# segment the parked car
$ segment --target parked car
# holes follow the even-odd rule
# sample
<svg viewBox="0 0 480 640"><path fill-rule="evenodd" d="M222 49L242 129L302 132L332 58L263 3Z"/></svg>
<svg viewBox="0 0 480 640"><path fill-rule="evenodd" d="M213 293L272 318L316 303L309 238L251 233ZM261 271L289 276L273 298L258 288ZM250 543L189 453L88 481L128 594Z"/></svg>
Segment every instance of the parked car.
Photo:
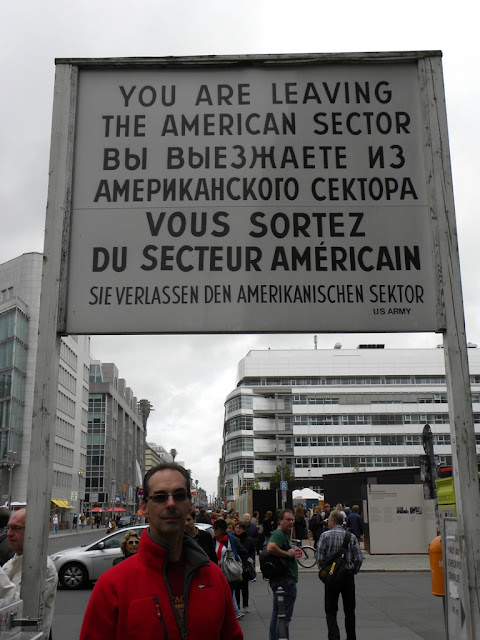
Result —
<svg viewBox="0 0 480 640"><path fill-rule="evenodd" d="M118 528L121 528L130 526L132 523L132 521L131 516L121 516L117 524Z"/></svg>
<svg viewBox="0 0 480 640"><path fill-rule="evenodd" d="M135 530L141 537L142 531L149 525L138 525L123 528L102 538L94 543L88 545L75 547L63 550L51 555L59 576L59 584L67 589L74 590L78 589L90 582L97 580L99 576L113 565L113 560L123 555L119 546L127 530Z"/></svg>
<svg viewBox="0 0 480 640"><path fill-rule="evenodd" d="M113 533L106 535L99 540L88 545L69 548L51 555L59 576L59 584L66 589L73 590L79 589L91 581L96 581L103 572L112 567L114 559L122 556L120 544L126 532L133 529L141 536L143 529L147 528L149 524L124 527ZM213 526L206 524L199 523L195 525L200 529L208 530L213 537Z"/></svg>

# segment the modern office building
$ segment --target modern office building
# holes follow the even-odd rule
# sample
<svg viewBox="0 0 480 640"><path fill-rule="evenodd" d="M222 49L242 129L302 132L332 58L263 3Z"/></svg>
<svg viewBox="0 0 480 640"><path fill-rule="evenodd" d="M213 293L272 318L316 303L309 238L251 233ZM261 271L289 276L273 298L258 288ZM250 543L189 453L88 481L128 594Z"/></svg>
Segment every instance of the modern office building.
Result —
<svg viewBox="0 0 480 640"><path fill-rule="evenodd" d="M43 255L39 253L27 253L0 265L0 494L3 505L10 495L13 502L25 502L27 497L28 470L31 455L30 448L39 319L40 293ZM55 420L56 427L51 508L59 513L61 520L68 520L73 512L80 512L84 499L86 462L90 351L90 338L86 336L70 336L62 339L59 366L58 399Z"/></svg>
<svg viewBox="0 0 480 640"><path fill-rule="evenodd" d="M342 349L338 343L332 350L280 350L252 351L238 364L237 387L226 398L222 454L220 462L220 486L225 500L234 500L234 486L245 485L267 488L278 465L288 467L295 478L317 490L322 490L322 479L325 474L349 471L419 466L419 455L423 454L422 433L425 424L430 424L433 433L435 452L441 463L451 463L451 436L443 349L385 349L383 345L361 345L356 349ZM480 442L480 350L469 344L469 361L477 446Z"/></svg>
<svg viewBox="0 0 480 640"><path fill-rule="evenodd" d="M90 366L90 388L88 412L88 443L87 450L86 507L105 510L112 509L132 515L138 507L137 491L142 485L145 468L146 425L147 419L142 415L138 401L124 379L119 378L119 372L114 364L95 361Z"/></svg>

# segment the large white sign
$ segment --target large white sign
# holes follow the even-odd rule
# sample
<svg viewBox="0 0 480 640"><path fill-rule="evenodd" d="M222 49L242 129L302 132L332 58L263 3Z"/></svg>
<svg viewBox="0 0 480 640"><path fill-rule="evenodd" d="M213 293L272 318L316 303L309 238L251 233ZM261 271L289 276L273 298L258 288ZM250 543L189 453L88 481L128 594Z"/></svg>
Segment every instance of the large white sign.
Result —
<svg viewBox="0 0 480 640"><path fill-rule="evenodd" d="M430 331L442 328L434 262L434 208L429 199L426 174L427 122L416 60L406 62L349 64L344 58L342 64L306 64L159 66L79 67L75 135L71 239L66 326L67 333L98 333L352 331Z"/></svg>
<svg viewBox="0 0 480 640"><path fill-rule="evenodd" d="M419 484L382 485L368 484L368 516L370 543L370 554L387 554L391 553L404 554L425 553L431 540L436 536L434 505L433 500L424 500L423 487Z"/></svg>

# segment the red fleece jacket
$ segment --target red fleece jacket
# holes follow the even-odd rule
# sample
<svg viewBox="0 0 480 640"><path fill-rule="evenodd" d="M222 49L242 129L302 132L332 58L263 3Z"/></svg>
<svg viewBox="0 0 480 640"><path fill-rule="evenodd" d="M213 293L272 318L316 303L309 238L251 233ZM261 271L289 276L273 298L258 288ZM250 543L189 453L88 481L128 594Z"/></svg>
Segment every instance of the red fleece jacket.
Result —
<svg viewBox="0 0 480 640"><path fill-rule="evenodd" d="M165 571L167 560L167 549L152 540L147 529L143 533L137 554L102 574L96 584L87 607L79 640L184 640L206 640L243 640L243 634L234 612L231 590L220 568L212 563L190 536L184 536L183 547L185 562L185 611L182 629L176 619L171 593L165 578Z"/></svg>

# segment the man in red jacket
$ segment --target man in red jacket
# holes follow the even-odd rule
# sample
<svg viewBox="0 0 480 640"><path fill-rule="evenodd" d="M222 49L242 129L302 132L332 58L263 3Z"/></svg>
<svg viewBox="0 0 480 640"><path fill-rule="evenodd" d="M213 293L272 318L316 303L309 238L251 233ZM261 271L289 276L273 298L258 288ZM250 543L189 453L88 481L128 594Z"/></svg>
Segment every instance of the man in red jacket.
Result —
<svg viewBox="0 0 480 640"><path fill-rule="evenodd" d="M141 504L142 513L150 521L150 527L143 532L138 553L102 574L93 590L83 621L80 640L170 640L205 640L205 620L208 620L208 640L243 640L243 634L235 616L230 588L221 570L210 561L203 551L184 531L186 515L192 510L189 472L176 463L163 463L151 469L145 476L143 487L145 496Z"/></svg>

